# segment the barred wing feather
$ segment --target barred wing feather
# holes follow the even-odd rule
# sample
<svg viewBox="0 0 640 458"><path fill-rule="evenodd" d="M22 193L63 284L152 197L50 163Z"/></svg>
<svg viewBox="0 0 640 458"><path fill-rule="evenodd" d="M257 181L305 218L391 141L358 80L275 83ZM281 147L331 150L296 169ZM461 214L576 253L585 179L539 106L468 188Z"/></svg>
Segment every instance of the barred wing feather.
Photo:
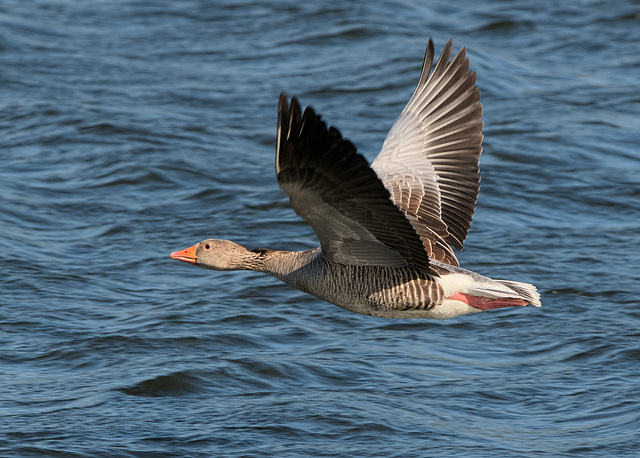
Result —
<svg viewBox="0 0 640 458"><path fill-rule="evenodd" d="M479 89L475 85L475 73L469 71L469 62L464 48L450 61L452 47L451 40L447 42L433 71L434 51L433 43L429 39L419 83L413 95L387 136L380 153L371 166L390 193L392 201L405 214L418 234L432 259L457 266L458 262L451 246L461 250L475 210L480 180L478 162L482 150L483 128Z"/></svg>

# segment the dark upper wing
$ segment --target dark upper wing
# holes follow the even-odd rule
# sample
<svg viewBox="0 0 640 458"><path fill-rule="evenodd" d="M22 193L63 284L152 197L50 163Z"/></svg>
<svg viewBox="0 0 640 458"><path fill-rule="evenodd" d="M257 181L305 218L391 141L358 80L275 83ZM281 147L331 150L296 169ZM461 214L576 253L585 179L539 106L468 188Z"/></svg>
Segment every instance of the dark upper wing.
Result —
<svg viewBox="0 0 640 458"><path fill-rule="evenodd" d="M372 167L389 190L393 201L410 219L433 259L457 265L457 260L449 244L461 250L475 210L480 179L478 163L482 148L482 108L479 103L480 93L475 84L475 73L469 71L469 62L463 47L450 62L452 45L449 39L435 67L431 73L434 56L433 42L429 40L419 83L412 97L389 133L381 150Z"/></svg>
<svg viewBox="0 0 640 458"><path fill-rule="evenodd" d="M338 130L327 126L311 108L306 108L302 117L299 103L293 98L289 107L285 94L281 94L279 102L276 168L278 183L289 196L293 209L310 224L318 236L324 256L328 259L342 264L388 266L394 267L411 266L433 274L429 264L429 259L420 238L409 221L391 200L389 192L351 142L344 140Z"/></svg>

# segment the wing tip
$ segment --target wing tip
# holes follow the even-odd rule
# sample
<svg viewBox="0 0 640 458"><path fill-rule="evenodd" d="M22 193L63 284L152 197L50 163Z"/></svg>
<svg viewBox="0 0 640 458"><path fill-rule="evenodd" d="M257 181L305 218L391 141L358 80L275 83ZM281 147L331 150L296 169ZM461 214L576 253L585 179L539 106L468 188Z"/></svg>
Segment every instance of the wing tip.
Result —
<svg viewBox="0 0 640 458"><path fill-rule="evenodd" d="M299 113L301 112L300 105L296 97L292 96L289 104L288 97L284 91L279 94L278 111L279 127L287 123L290 124L300 119Z"/></svg>
<svg viewBox="0 0 640 458"><path fill-rule="evenodd" d="M276 147L276 159L275 163L276 167L276 173L280 173L280 155L282 147L287 138L284 137L288 136L287 121L289 118L289 107L288 98L284 91L279 94L277 124Z"/></svg>
<svg viewBox="0 0 640 458"><path fill-rule="evenodd" d="M418 86L424 83L424 82L429 76L435 55L435 50L433 41L431 37L429 37L423 61L423 65L422 72L420 77Z"/></svg>
<svg viewBox="0 0 640 458"><path fill-rule="evenodd" d="M288 97L284 91L279 94L278 109L277 134L276 139L276 174L280 173L283 159L282 154L284 146L296 130L300 130L301 116L301 111L299 103L296 97L292 95L290 103Z"/></svg>

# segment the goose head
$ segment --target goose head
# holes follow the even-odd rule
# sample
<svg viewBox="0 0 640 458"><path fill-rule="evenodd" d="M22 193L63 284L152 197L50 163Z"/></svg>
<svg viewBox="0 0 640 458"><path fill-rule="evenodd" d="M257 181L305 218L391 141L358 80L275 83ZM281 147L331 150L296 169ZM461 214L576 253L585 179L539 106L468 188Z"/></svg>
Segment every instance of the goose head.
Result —
<svg viewBox="0 0 640 458"><path fill-rule="evenodd" d="M228 240L214 239L207 239L186 249L173 252L169 255L171 259L183 261L204 268L221 271L250 269L251 260L253 259L252 253L242 246Z"/></svg>

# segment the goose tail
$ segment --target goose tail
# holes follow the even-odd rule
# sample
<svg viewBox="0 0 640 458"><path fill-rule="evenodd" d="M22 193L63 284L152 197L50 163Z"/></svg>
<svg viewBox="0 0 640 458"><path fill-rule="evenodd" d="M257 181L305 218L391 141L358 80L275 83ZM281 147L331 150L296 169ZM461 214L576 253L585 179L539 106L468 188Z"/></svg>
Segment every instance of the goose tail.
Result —
<svg viewBox="0 0 640 458"><path fill-rule="evenodd" d="M442 285L446 298L463 302L477 309L483 310L513 306L524 306L531 305L541 307L540 295L535 286L528 283L506 280L492 279L458 267L446 266L441 263L433 262L442 271L450 272L436 279Z"/></svg>
<svg viewBox="0 0 640 458"><path fill-rule="evenodd" d="M504 280L495 280L505 286L511 290L518 294L518 296L526 301L531 305L538 307L541 307L540 295L537 289L534 285L528 283Z"/></svg>

